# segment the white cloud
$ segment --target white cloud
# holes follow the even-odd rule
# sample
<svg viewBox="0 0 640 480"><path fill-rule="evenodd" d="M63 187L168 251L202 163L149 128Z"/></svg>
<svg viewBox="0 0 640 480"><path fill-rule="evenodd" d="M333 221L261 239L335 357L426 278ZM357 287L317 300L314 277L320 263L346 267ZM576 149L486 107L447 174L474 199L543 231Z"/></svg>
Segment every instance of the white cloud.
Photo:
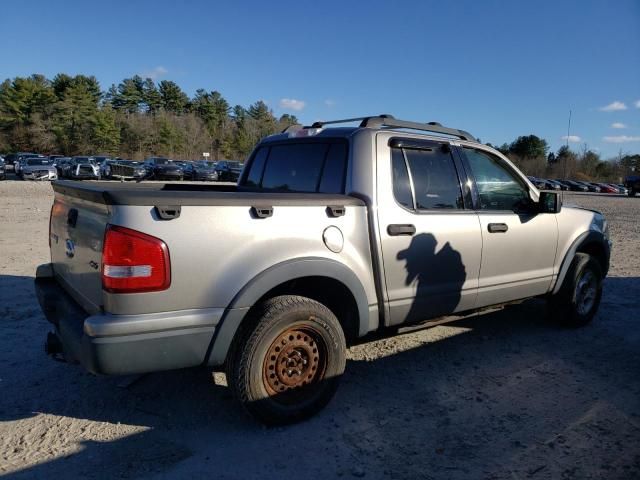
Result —
<svg viewBox="0 0 640 480"><path fill-rule="evenodd" d="M304 101L295 99L283 98L279 102L280 108L297 111L303 110L306 104Z"/></svg>
<svg viewBox="0 0 640 480"><path fill-rule="evenodd" d="M165 67L161 66L157 66L151 70L148 70L140 73L141 78L149 78L153 80L156 80L161 77L165 76L168 72L168 71Z"/></svg>
<svg viewBox="0 0 640 480"><path fill-rule="evenodd" d="M329 99L325 99L324 102L325 106L326 106L330 108L334 106L335 106L336 103L335 100Z"/></svg>
<svg viewBox="0 0 640 480"><path fill-rule="evenodd" d="M572 143L578 143L582 141L582 139L580 136L574 135L565 136L567 135L563 136L560 138L564 141L568 141Z"/></svg>
<svg viewBox="0 0 640 480"><path fill-rule="evenodd" d="M640 100L637 100L634 104L636 108L640 108Z"/></svg>
<svg viewBox="0 0 640 480"><path fill-rule="evenodd" d="M618 136L607 136L603 137L603 141L609 143L621 143L640 142L640 136L634 136L620 135Z"/></svg>
<svg viewBox="0 0 640 480"><path fill-rule="evenodd" d="M599 109L601 111L609 112L616 111L626 110L627 106L622 102L618 101L615 101Z"/></svg>
<svg viewBox="0 0 640 480"><path fill-rule="evenodd" d="M626 127L628 126L623 123L619 122L615 122L611 124L611 128L618 129L623 129L628 128Z"/></svg>

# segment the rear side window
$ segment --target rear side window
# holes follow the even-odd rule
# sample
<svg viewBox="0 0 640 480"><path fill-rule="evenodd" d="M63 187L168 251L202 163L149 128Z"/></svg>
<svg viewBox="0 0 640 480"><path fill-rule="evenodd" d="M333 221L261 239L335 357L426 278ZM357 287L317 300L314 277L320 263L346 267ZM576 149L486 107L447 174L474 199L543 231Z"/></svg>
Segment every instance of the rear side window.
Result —
<svg viewBox="0 0 640 480"><path fill-rule="evenodd" d="M463 209L462 194L450 149L445 146L435 146L431 149L405 149L405 153L413 181L416 209Z"/></svg>
<svg viewBox="0 0 640 480"><path fill-rule="evenodd" d="M392 148L392 159L393 191L396 201L401 205L412 210L414 208L410 181L404 157L403 151L398 148Z"/></svg>
<svg viewBox="0 0 640 480"><path fill-rule="evenodd" d="M347 143L315 143L291 143L262 147L257 151L251 164L244 185L250 187L256 187L275 191L319 193L343 193L345 180L347 160Z"/></svg>
<svg viewBox="0 0 640 480"><path fill-rule="evenodd" d="M444 209L464 209L464 204L458 176L452 155L447 145L434 144L432 148L392 148L393 191L396 201L407 208L421 210Z"/></svg>

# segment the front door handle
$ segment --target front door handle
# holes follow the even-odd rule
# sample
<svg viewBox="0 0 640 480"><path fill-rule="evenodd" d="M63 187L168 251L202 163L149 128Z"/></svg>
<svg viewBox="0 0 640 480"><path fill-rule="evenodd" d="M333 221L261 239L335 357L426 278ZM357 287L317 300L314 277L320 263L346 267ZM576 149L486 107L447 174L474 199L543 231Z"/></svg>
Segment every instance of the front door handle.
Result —
<svg viewBox="0 0 640 480"><path fill-rule="evenodd" d="M489 223L488 226L488 231L491 233L503 233L508 231L508 225L504 223Z"/></svg>
<svg viewBox="0 0 640 480"><path fill-rule="evenodd" d="M415 226L411 224L392 224L387 226L387 231L390 236L399 236L404 235L411 236L415 234L416 230Z"/></svg>

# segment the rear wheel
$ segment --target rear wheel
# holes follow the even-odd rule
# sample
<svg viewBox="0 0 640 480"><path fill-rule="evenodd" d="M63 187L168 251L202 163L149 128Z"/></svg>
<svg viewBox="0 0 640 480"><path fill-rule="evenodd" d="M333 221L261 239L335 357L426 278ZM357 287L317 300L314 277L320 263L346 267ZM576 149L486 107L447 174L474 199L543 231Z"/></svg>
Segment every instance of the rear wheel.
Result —
<svg viewBox="0 0 640 480"><path fill-rule="evenodd" d="M629 197L634 197L636 194L636 192L633 187L630 187L627 193Z"/></svg>
<svg viewBox="0 0 640 480"><path fill-rule="evenodd" d="M588 324L596 314L601 300L603 276L601 267L596 259L586 253L576 253L559 292L551 298L549 304L551 316L560 324L571 327L578 327Z"/></svg>
<svg viewBox="0 0 640 480"><path fill-rule="evenodd" d="M344 334L336 317L327 307L309 298L297 296L280 296L269 300L260 306L248 325L240 332L235 340L227 367L228 381L235 395L250 414L267 425L287 424L307 418L320 410L329 402L336 390L341 376L344 372L346 347Z"/></svg>

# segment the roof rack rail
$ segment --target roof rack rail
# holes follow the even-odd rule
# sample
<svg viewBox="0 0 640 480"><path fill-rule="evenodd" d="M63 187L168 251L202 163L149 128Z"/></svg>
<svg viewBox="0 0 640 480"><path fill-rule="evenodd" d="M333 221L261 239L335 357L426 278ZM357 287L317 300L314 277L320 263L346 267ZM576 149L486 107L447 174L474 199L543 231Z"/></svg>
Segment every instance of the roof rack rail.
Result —
<svg viewBox="0 0 640 480"><path fill-rule="evenodd" d="M348 123L356 121L360 121L360 128L380 128L384 127L393 128L402 128L450 135L466 141L477 141L475 137L466 131L452 128L444 127L438 122L421 123L396 119L391 115L385 114L375 116L359 117L339 120L314 122L311 126L306 128L321 128L325 125L343 123Z"/></svg>

